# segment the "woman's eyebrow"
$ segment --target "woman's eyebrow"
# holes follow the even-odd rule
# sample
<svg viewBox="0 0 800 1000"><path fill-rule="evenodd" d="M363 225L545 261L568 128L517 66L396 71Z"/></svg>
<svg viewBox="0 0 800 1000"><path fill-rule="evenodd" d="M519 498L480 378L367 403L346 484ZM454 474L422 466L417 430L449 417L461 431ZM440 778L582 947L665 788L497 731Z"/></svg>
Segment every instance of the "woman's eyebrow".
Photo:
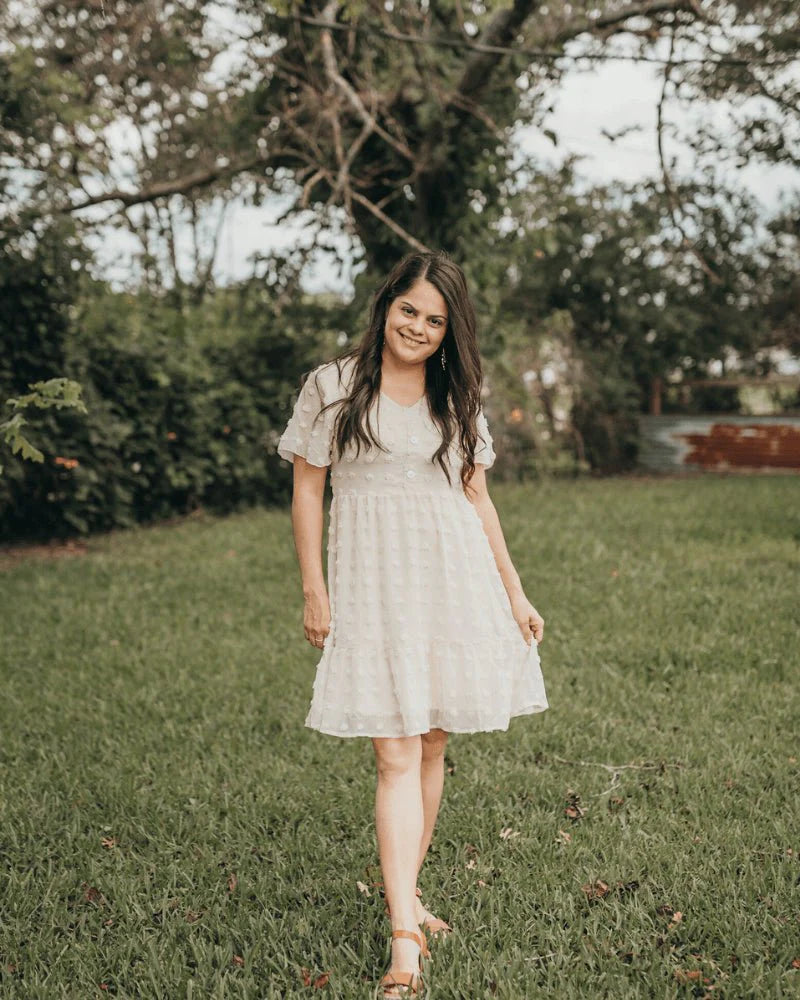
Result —
<svg viewBox="0 0 800 1000"><path fill-rule="evenodd" d="M401 300L403 303L408 305L416 311L418 311L414 305L407 300ZM445 315L439 314L432 314L434 318L439 318L446 319Z"/></svg>

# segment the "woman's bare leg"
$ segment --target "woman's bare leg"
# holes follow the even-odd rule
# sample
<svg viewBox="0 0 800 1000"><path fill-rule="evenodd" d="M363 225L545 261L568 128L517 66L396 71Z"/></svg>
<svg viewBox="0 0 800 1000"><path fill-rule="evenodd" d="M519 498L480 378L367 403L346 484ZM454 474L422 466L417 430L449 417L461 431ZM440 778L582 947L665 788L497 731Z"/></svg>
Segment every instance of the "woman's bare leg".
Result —
<svg viewBox="0 0 800 1000"><path fill-rule="evenodd" d="M420 870L430 845L441 801L444 781L444 756L448 735L446 731L439 729L434 729L421 736L422 744L421 778L424 818L424 827L417 862L417 873Z"/></svg>
<svg viewBox="0 0 800 1000"><path fill-rule="evenodd" d="M422 748L421 766L420 770L424 818L423 833L417 858L416 873L417 878L431 842L441 801L444 781L444 756L448 735L447 731L440 729L433 729L421 736ZM426 912L419 900L415 898L417 920L423 920Z"/></svg>
<svg viewBox="0 0 800 1000"><path fill-rule="evenodd" d="M422 753L422 739L418 736L372 738L376 758L377 778L375 805L375 818L379 855L387 903L390 907L392 928L414 930L418 927L415 890L419 851L424 831L424 819L421 771ZM392 967L396 970L417 971L419 947L409 939L399 938L392 942Z"/></svg>

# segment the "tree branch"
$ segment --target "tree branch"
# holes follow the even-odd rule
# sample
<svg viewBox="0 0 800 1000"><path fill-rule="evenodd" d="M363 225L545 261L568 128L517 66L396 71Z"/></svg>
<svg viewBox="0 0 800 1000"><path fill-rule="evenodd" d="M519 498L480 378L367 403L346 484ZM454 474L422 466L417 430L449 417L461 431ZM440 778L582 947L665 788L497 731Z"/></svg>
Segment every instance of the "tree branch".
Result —
<svg viewBox="0 0 800 1000"><path fill-rule="evenodd" d="M270 162L271 158L257 157L222 167L209 168L182 177L159 182L138 191L130 192L117 189L87 198L80 202L63 204L53 210L59 213L71 213L110 201L120 201L125 207L151 202L163 197L174 194L184 194L194 189L205 187L224 177L231 177L253 169L258 166Z"/></svg>
<svg viewBox="0 0 800 1000"><path fill-rule="evenodd" d="M565 25L548 41L558 44L563 44L585 33L608 33L609 29L616 28L625 31L626 22L637 17L650 17L662 13L685 11L696 12L692 0L645 0L645 2L631 4L618 10L594 18L588 17L576 18Z"/></svg>

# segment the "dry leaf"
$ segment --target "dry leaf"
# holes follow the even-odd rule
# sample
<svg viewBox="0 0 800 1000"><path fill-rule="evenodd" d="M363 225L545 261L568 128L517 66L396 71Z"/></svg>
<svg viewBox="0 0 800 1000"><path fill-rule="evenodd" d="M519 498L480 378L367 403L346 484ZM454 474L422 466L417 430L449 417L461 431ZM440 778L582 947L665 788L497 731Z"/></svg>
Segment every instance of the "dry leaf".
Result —
<svg viewBox="0 0 800 1000"><path fill-rule="evenodd" d="M356 884L359 891L363 894L368 897L370 896L370 892L369 888L366 884L362 882L357 880Z"/></svg>
<svg viewBox="0 0 800 1000"><path fill-rule="evenodd" d="M109 837L105 836L101 838L101 845L107 849L116 846L116 839L113 837Z"/></svg>
<svg viewBox="0 0 800 1000"><path fill-rule="evenodd" d="M232 961L234 965L241 967L244 965L244 961L243 957L238 955L234 955Z"/></svg>
<svg viewBox="0 0 800 1000"><path fill-rule="evenodd" d="M235 873L230 873L227 884L228 886L228 890L231 894L236 888L238 883L237 877Z"/></svg>
<svg viewBox="0 0 800 1000"><path fill-rule="evenodd" d="M102 907L105 902L105 898L100 890L93 886L89 886L87 882L82 882L81 886L84 890L84 900L88 902L96 904Z"/></svg>
<svg viewBox="0 0 800 1000"><path fill-rule="evenodd" d="M499 834L502 839L507 840L513 837L520 836L520 832L514 831L509 827L505 827Z"/></svg>
<svg viewBox="0 0 800 1000"><path fill-rule="evenodd" d="M603 881L598 879L591 883L583 885L582 889L590 902L604 897L609 893L609 885Z"/></svg>
<svg viewBox="0 0 800 1000"><path fill-rule="evenodd" d="M477 879L477 885L483 887L487 887L487 883L484 881L479 879L478 881Z"/></svg>
<svg viewBox="0 0 800 1000"><path fill-rule="evenodd" d="M672 916L671 922L678 924L682 919L682 912L678 911L675 911Z"/></svg>
<svg viewBox="0 0 800 1000"><path fill-rule="evenodd" d="M563 830L559 830L558 833L557 844L559 841L566 844L571 843L571 834Z"/></svg>
<svg viewBox="0 0 800 1000"><path fill-rule="evenodd" d="M313 983L313 987L318 989L326 986L329 980L330 974L329 972L322 972Z"/></svg>
<svg viewBox="0 0 800 1000"><path fill-rule="evenodd" d="M683 983L700 980L702 975L701 970L688 970L676 969L674 975L679 982Z"/></svg>
<svg viewBox="0 0 800 1000"><path fill-rule="evenodd" d="M471 858L466 864L466 869L471 870L475 869L477 865L476 858Z"/></svg>

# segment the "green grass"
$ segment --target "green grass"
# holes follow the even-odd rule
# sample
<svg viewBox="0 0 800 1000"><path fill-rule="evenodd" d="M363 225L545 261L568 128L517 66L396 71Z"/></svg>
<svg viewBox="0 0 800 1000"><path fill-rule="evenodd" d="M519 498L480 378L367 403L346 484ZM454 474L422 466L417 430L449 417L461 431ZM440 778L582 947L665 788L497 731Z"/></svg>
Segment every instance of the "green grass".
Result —
<svg viewBox="0 0 800 1000"><path fill-rule="evenodd" d="M800 588L800 478L778 476L560 482L492 488L513 558L547 629L540 651L551 707L544 714L512 720L509 732L450 736L443 806L421 881L429 907L457 927L452 939L435 945L427 976L433 998L799 997L800 989L800 844L798 592ZM288 511L259 511L222 520L207 518L95 538L83 557L5 561L0 572L3 698L0 710L0 996L14 998L189 998L368 997L388 964L388 925L379 898L361 894L356 883L378 877L374 829L374 762L370 740L329 737L303 728L318 653L303 638L301 595ZM303 986L302 970L330 977L323 989ZM584 886L606 885L591 901Z"/></svg>

